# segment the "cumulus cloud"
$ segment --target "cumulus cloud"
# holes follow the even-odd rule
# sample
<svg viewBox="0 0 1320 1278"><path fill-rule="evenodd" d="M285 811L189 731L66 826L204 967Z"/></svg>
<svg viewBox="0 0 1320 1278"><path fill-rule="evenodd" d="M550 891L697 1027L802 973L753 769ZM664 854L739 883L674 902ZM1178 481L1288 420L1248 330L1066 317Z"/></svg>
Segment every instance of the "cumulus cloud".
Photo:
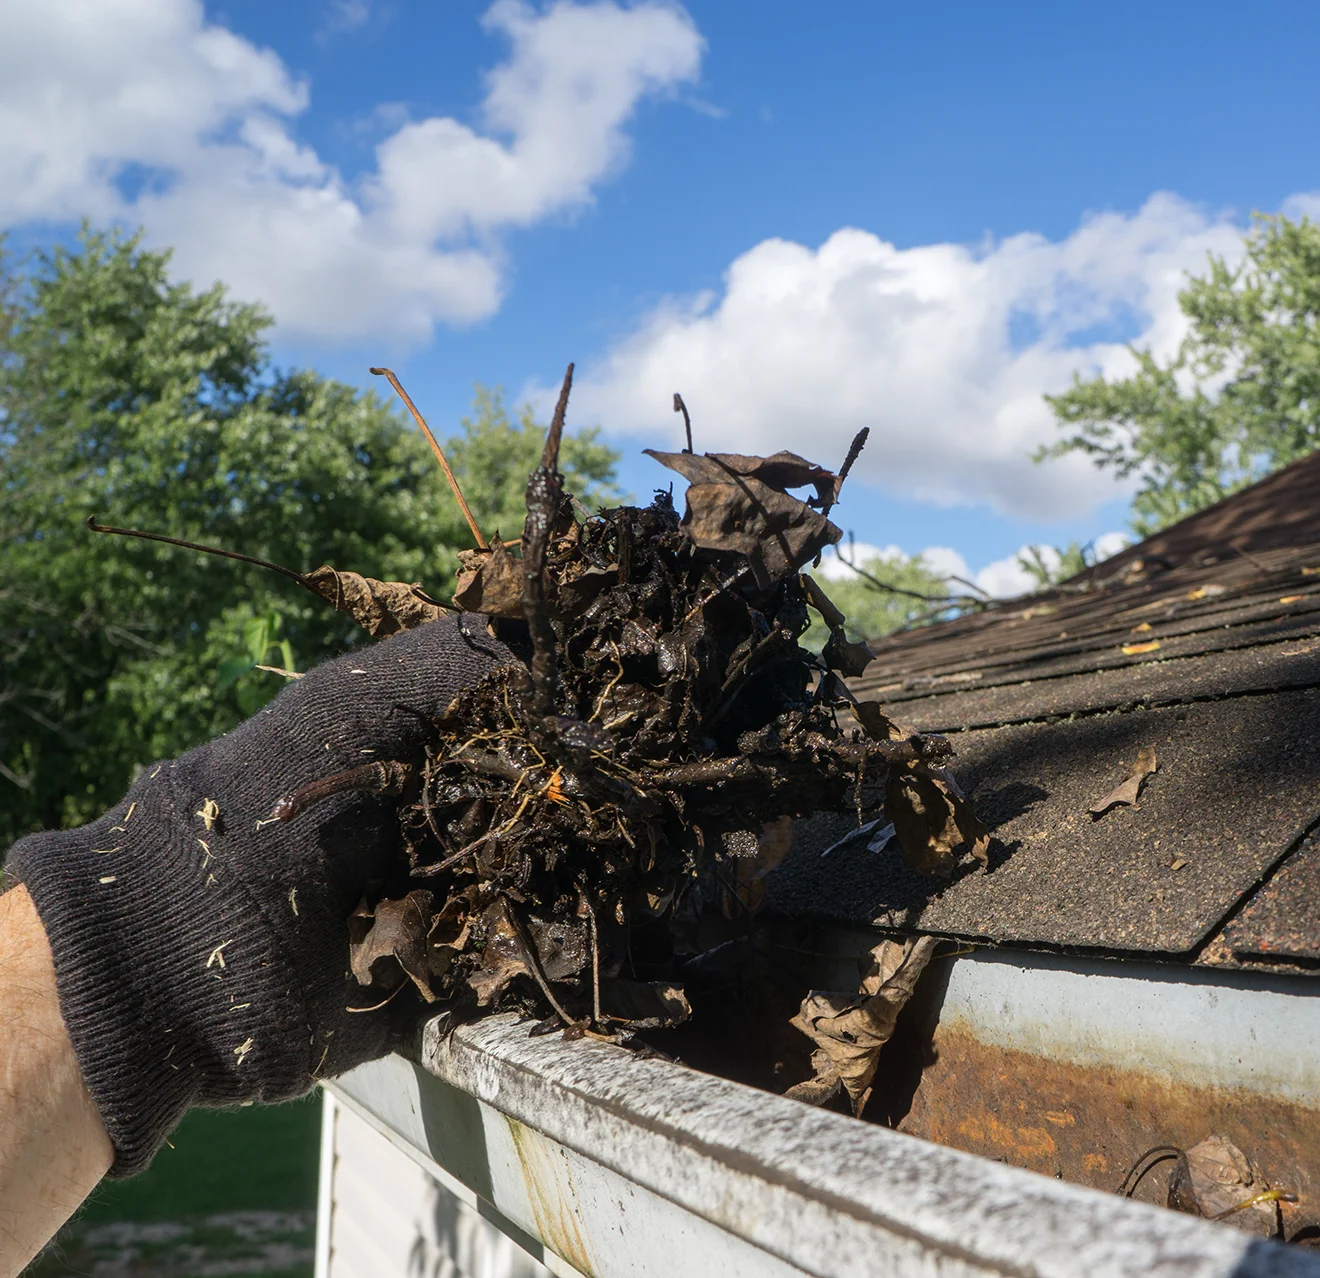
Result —
<svg viewBox="0 0 1320 1278"><path fill-rule="evenodd" d="M946 505L984 503L1003 513L1047 519L1084 513L1116 495L1113 483L1081 457L1033 467L1027 456L1057 434L1041 393L1066 388L1074 371L1121 373L1132 367L1127 338L1170 354L1185 331L1176 300L1187 271L1202 271L1209 251L1233 257L1240 252L1240 227L1169 194L1158 194L1135 213L1093 215L1060 241L1029 233L975 246L944 243L901 249L866 230L842 228L816 249L777 238L760 242L730 264L720 291L668 302L654 311L579 381L578 410L619 429L654 435L673 432L668 410L674 389L683 391L705 448L747 452L792 448L823 461L842 458L851 436L864 425L873 433L853 475L894 495Z"/></svg>
<svg viewBox="0 0 1320 1278"><path fill-rule="evenodd" d="M1030 593L1038 588L1035 579L1021 564L1021 557L1034 549L1047 567L1056 568L1060 560L1059 550L1052 546L1027 544L1013 554L991 562L978 569L971 568L963 554L948 546L929 546L915 553L928 568L949 581L951 593L966 593L965 583L969 583L993 598L1008 599ZM864 542L852 542L838 548L826 548L818 573L827 580L847 580L855 576L849 562L865 567L875 561L897 561L906 559L909 554L896 544L880 546ZM1090 548L1096 562L1103 561L1131 544L1131 538L1123 532L1110 531L1095 538Z"/></svg>
<svg viewBox="0 0 1320 1278"><path fill-rule="evenodd" d="M513 0L498 0L482 18L486 29L509 43L509 57L489 73L476 127L441 117L403 123L378 145L375 171L351 183L296 137L295 123L308 104L310 88L293 77L277 55L207 21L200 0L44 0L0 7L0 226L37 220L116 219L145 225L152 240L175 247L178 272L201 283L223 278L239 296L266 301L286 330L315 338L346 339L368 333L424 340L436 322L468 322L487 316L499 306L504 279L499 233L581 205L628 157L627 123L640 101L696 78L703 40L682 8L670 4L556 3L541 11ZM365 4L339 4L348 18L366 10Z"/></svg>

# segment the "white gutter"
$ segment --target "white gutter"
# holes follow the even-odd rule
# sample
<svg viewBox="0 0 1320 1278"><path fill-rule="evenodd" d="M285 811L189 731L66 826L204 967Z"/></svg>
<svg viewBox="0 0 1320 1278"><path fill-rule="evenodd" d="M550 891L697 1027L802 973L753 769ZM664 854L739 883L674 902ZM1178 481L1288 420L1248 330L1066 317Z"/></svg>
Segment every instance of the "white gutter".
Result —
<svg viewBox="0 0 1320 1278"><path fill-rule="evenodd" d="M1048 1278L1173 1275L1177 1278L1320 1278L1320 1260L1304 1251L1254 1239L1231 1229L1051 1179L656 1060L645 1060L600 1042L528 1037L528 1026L504 1015L464 1027L445 1040L433 1023L424 1035L421 1066L396 1056L353 1070L330 1087L339 1102L368 1121L443 1183L484 1204L484 1214L540 1242L553 1272L610 1278L776 1278L807 1274L825 1278L992 1275Z"/></svg>

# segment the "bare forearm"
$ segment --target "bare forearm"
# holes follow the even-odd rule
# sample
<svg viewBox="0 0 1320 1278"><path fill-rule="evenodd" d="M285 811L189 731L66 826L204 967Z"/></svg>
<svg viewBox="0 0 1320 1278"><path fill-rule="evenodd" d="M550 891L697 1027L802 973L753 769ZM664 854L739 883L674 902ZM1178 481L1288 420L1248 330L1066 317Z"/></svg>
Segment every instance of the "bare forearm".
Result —
<svg viewBox="0 0 1320 1278"><path fill-rule="evenodd" d="M114 1152L83 1080L60 1013L53 964L46 936L26 888L20 886L0 896L0 1278L16 1275L67 1219L111 1166Z"/></svg>

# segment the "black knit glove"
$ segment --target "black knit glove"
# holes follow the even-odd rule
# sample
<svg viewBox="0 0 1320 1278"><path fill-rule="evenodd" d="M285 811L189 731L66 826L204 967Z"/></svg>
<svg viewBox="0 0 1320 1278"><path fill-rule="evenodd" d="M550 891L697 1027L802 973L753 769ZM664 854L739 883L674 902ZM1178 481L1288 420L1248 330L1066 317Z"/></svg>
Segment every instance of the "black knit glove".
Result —
<svg viewBox="0 0 1320 1278"><path fill-rule="evenodd" d="M62 1013L86 1080L117 1154L111 1175L128 1176L145 1167L164 1138L190 1106L287 1099L388 1049L389 1012L346 1013L364 993L349 984L347 920L369 882L385 878L399 843L394 800L359 793L337 794L288 822L266 820L276 799L292 789L370 761L420 757L431 719L463 688L515 656L488 635L483 618L466 615L458 622L444 618L321 666L291 684L268 706L225 737L145 770L119 805L85 828L27 836L11 849L5 873L28 887L52 946Z"/></svg>

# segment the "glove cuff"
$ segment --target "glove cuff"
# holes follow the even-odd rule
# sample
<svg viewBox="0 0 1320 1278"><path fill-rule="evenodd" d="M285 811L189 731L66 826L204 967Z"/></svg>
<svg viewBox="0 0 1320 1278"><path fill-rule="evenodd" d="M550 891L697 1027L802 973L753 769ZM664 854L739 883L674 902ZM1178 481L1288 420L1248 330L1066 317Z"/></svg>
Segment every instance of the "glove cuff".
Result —
<svg viewBox="0 0 1320 1278"><path fill-rule="evenodd" d="M276 1101L300 1095L312 1084L305 998L268 922L236 874L226 874L203 821L178 813L168 781L171 763L150 766L121 803L96 822L75 830L34 834L13 845L4 867L8 877L27 886L52 948L62 1014L83 1075L116 1152L111 1176L127 1177L143 1169L187 1109L197 1104L224 1105L250 1100Z"/></svg>

